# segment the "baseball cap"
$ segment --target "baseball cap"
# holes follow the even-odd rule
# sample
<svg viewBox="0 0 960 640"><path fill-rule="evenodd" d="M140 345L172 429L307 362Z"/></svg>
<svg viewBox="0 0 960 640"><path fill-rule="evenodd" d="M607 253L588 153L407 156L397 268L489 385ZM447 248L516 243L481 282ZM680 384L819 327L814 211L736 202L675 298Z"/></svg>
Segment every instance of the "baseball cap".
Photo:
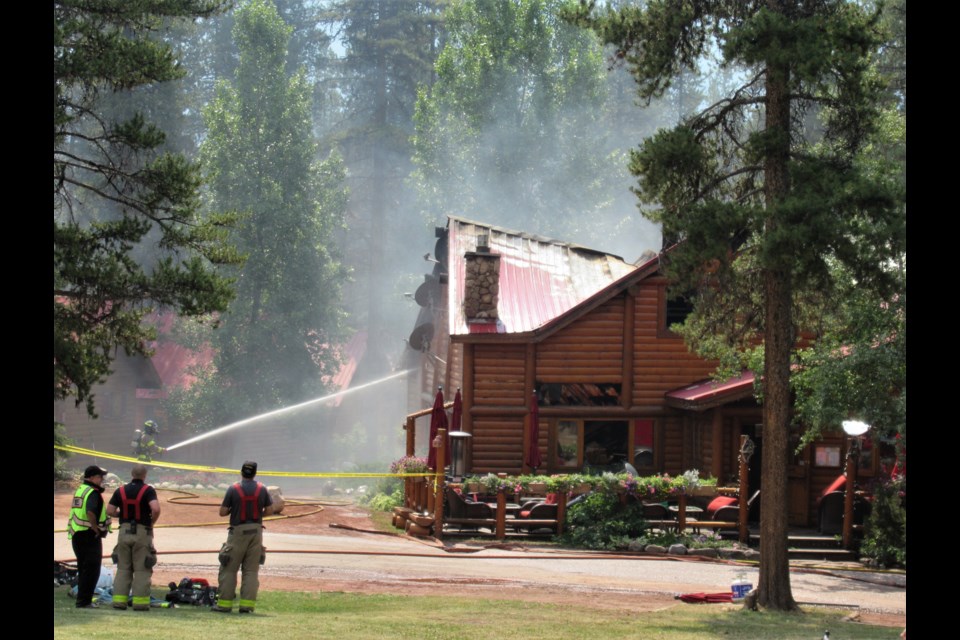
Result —
<svg viewBox="0 0 960 640"><path fill-rule="evenodd" d="M97 475L104 476L108 473L107 470L103 469L96 465L92 465L87 467L84 471L84 479L92 477Z"/></svg>
<svg viewBox="0 0 960 640"><path fill-rule="evenodd" d="M245 461L241 468L241 475L247 478L251 478L255 476L257 472L257 462L253 461Z"/></svg>

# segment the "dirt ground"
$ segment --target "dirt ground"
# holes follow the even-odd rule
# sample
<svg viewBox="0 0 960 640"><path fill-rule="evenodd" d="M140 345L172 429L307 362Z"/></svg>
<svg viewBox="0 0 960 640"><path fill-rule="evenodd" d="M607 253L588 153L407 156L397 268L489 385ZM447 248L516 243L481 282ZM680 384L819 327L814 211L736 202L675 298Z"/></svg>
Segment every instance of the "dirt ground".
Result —
<svg viewBox="0 0 960 640"><path fill-rule="evenodd" d="M573 604L608 610L651 611L677 606L678 601L668 594L652 593L638 597L637 593L618 593L614 588L599 597L584 598L584 593L548 585L532 588L528 583L517 589L508 574L501 580L491 579L455 581L458 595L476 598L499 599L503 598L558 604ZM321 534L325 536L359 536L356 530L373 531L375 526L366 510L351 504L337 504L332 500L328 501L287 497L287 503L280 518L266 522L266 527L272 532L298 534ZM434 578L396 582L380 580L344 580L305 569L301 571L289 571L287 575L260 575L261 589L288 591L336 591L371 594L390 593L409 595L435 595L438 581ZM224 527L225 519L218 516L219 496L206 494L191 497L179 492L158 490L162 508L161 525L206 525ZM191 575L191 564L177 564L174 558L163 558L154 573L153 584L177 583L182 577ZM905 615L865 612L857 614L861 623L896 627L905 627ZM67 522L72 489L55 487L54 496L54 522ZM435 540L422 543L436 545Z"/></svg>

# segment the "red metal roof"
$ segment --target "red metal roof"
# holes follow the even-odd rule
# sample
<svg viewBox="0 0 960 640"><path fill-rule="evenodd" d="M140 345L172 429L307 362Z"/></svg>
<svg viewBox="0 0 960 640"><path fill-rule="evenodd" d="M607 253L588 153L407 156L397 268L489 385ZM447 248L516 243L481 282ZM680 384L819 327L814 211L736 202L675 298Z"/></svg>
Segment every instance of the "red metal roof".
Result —
<svg viewBox="0 0 960 640"><path fill-rule="evenodd" d="M197 367L204 367L212 362L214 355L213 349L208 345L198 350L194 350L174 342L167 337L172 329L176 316L172 313L154 313L147 317L147 322L153 323L157 327L158 339L153 345L154 354L151 360L163 384L164 396L167 390L178 387L190 388L196 381L196 376L190 372Z"/></svg>
<svg viewBox="0 0 960 640"><path fill-rule="evenodd" d="M339 353L342 363L340 369L329 380L333 389L340 391L348 388L360 362L364 356L367 345L367 331L357 331L344 346L339 349ZM339 406L344 396L340 395L331 400L328 404L334 406Z"/></svg>
<svg viewBox="0 0 960 640"><path fill-rule="evenodd" d="M665 397L668 405L679 408L686 409L701 410L753 395L754 376L752 372L747 371L738 376L723 382L719 382L712 380L706 380L665 393Z"/></svg>
<svg viewBox="0 0 960 640"><path fill-rule="evenodd" d="M521 333L534 330L568 311L575 306L637 268L620 257L572 244L518 231L514 231L450 216L448 224L449 321L451 335L486 333ZM476 251L478 235L487 235L490 252L501 255L498 306L499 321L495 323L466 323L463 312L465 266L464 253Z"/></svg>
<svg viewBox="0 0 960 640"><path fill-rule="evenodd" d="M190 388L196 381L197 377L190 372L198 366L203 367L208 365L213 361L214 351L209 344L198 350L194 350L171 341L168 336L173 326L175 315L171 313L153 313L146 319L157 327L158 339L153 345L154 353L151 361L163 384L163 390L137 390L138 397L166 397L169 390L178 387ZM365 353L367 333L361 330L339 349L342 365L337 372L326 380L334 390L342 390L348 388L359 363ZM339 396L331 401L332 406L338 406L343 396Z"/></svg>

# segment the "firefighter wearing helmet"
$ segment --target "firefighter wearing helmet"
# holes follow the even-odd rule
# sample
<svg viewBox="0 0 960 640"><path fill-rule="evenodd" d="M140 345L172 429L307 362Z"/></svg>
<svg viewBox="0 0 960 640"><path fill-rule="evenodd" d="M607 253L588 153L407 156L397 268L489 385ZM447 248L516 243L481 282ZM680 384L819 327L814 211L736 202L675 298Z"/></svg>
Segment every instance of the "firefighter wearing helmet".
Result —
<svg viewBox="0 0 960 640"><path fill-rule="evenodd" d="M144 425L142 430L136 430L136 434L135 438L131 444L134 449L133 454L140 462L151 462L154 456L158 456L165 452L165 448L159 446L156 442L156 437L158 433L157 423L152 420L147 420Z"/></svg>

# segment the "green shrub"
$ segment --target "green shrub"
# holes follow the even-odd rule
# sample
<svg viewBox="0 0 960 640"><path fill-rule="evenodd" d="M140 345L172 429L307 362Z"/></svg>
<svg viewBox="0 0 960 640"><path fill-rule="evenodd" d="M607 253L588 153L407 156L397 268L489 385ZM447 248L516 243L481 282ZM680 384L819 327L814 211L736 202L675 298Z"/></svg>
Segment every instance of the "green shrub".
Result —
<svg viewBox="0 0 960 640"><path fill-rule="evenodd" d="M616 495L604 493L593 493L574 505L567 511L566 524L563 541L573 546L595 549L616 549L625 548L631 540L641 536L648 525L642 515L643 509L641 503L634 501L622 504Z"/></svg>
<svg viewBox="0 0 960 640"><path fill-rule="evenodd" d="M895 479L880 481L874 488L872 510L864 525L865 534L860 549L861 555L870 558L882 566L900 566L906 568L906 514L905 499L906 493L905 478L900 476Z"/></svg>
<svg viewBox="0 0 960 640"><path fill-rule="evenodd" d="M368 505L370 509L381 511L391 511L394 507L403 505L402 493L399 489L390 494L380 493L372 496L369 500Z"/></svg>

